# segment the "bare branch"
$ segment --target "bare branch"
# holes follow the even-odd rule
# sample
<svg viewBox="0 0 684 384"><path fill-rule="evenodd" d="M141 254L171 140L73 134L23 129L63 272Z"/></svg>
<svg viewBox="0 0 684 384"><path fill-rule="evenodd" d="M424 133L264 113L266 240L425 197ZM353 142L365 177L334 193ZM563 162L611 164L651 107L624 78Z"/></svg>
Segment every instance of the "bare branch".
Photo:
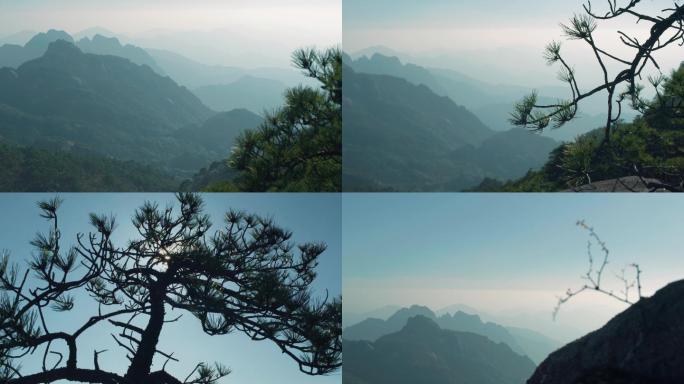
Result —
<svg viewBox="0 0 684 384"><path fill-rule="evenodd" d="M579 220L576 225L589 232L590 239L587 244L588 268L587 272L581 278L587 282L577 289L568 288L562 296L557 297L558 301L553 312L553 318L556 319L562 306L576 296L586 291L595 292L605 295L626 304L630 305L638 301L642 298L641 285L641 270L638 264L635 263L628 265L635 270L635 277L631 280L626 277L626 268L622 269L620 274L615 275L623 284L622 290L618 293L605 288L602 279L607 266L609 263L609 251L605 243L591 226L587 225L583 220ZM595 243L599 246L603 255L599 264L595 264L595 259L591 249ZM630 294L630 290L638 286L636 299Z"/></svg>

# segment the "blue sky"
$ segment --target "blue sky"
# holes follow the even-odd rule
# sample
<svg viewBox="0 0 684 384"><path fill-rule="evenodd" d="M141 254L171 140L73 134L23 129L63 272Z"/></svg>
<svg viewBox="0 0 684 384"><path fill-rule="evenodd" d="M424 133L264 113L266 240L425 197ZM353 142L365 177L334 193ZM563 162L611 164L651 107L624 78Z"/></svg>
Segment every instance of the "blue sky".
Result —
<svg viewBox="0 0 684 384"><path fill-rule="evenodd" d="M254 342L239 333L214 337L204 336L198 322L188 313L179 322L167 325L163 330L160 344L162 349L176 352L175 356L181 359L180 363L169 363L167 370L184 378L199 361L222 362L234 371L224 382L245 383L341 383L340 373L324 377L312 377L300 373L295 362L288 359L268 341ZM292 231L295 242L322 241L328 245L327 251L321 256L314 288L318 294L324 294L327 289L332 297L341 294L341 281L340 196L332 194L207 194L205 198L206 212L212 216L214 225L222 224L222 215L231 208L273 217L277 224ZM90 212L116 215L118 222L114 240L120 243L131 236L133 229L130 218L134 210L147 200L158 201L162 207L175 201L173 195L165 194L61 194L64 203L60 211L63 243L74 239L77 232L89 231L88 216ZM31 256L32 248L29 244L36 232L48 230L47 222L38 216L37 201L55 196L50 194L27 194L0 194L0 248L11 252L12 260L21 261ZM127 367L123 352L113 343L108 326L89 330L84 334L79 352L80 365L92 367L92 348L109 349L99 360L104 368L120 372ZM88 298L78 297L75 309L69 314L52 316L52 329L74 329L84 317L95 314L96 308ZM30 368L33 362L29 360L25 367Z"/></svg>
<svg viewBox="0 0 684 384"><path fill-rule="evenodd" d="M611 259L606 276L610 289L619 289L612 275L634 261L642 265L645 294L649 295L669 282L684 278L684 258L680 245L684 199L677 195L659 195L615 194L611 195L571 194L350 194L343 197L343 243L344 313L360 314L387 305L421 304L437 309L456 304L465 304L489 314L536 317L539 322L549 320L557 295L582 284L580 277L587 268L586 246L588 234L575 225L577 220L584 220L596 228L611 250ZM624 308L621 304L590 294L570 303L562 310L558 325L572 326L584 331L597 327Z"/></svg>

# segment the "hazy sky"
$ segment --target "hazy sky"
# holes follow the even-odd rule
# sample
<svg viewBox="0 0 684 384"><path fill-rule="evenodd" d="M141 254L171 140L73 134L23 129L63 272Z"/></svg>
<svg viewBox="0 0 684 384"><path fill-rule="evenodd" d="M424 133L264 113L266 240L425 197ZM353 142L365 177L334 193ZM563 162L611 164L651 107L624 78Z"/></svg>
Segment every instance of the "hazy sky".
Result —
<svg viewBox="0 0 684 384"><path fill-rule="evenodd" d="M684 278L684 258L680 245L684 200L674 195L615 194L610 196L586 194L407 194L378 195L350 194L343 197L343 287L345 313L354 314L368 312L386 305L425 305L437 309L456 304L464 304L498 317L527 318L526 326L549 322L557 297L568 288L580 286L588 265L586 253L588 234L574 224L582 218L595 227L612 252L606 277L610 289L620 290L621 286L612 277L626 265L635 261L642 266L644 293L649 295L669 282ZM597 327L626 307L603 296L588 294L568 303L561 311L557 325L586 331Z"/></svg>
<svg viewBox="0 0 684 384"><path fill-rule="evenodd" d="M295 362L286 357L269 341L253 342L241 333L211 337L205 335L196 319L186 312L180 322L167 325L162 332L160 344L163 350L174 352L180 363L169 363L166 370L184 379L197 362L222 362L233 370L232 374L221 382L260 384L265 383L341 383L341 375L337 373L326 377L313 377L300 373ZM330 194L211 194L205 196L206 210L215 225L221 225L223 214L230 208L238 209L273 217L276 223L292 231L296 242L319 241L327 243L329 249L320 257L319 274L314 286L317 293L323 295L327 289L331 296L339 295L341 291L340 196ZM131 237L133 230L130 220L133 211L146 200L158 201L162 207L176 200L171 194L61 194L65 201L60 211L63 244L71 244L77 232L89 231L88 213L114 213L119 221L114 242L120 244ZM0 211L4 214L0 218L0 248L10 251L14 261L30 258L33 249L29 244L36 232L48 230L47 222L40 217L36 202L54 196L35 194L0 194ZM100 365L107 369L122 373L127 366L124 354L109 335L111 328L105 326L89 330L80 338L79 361L83 367L92 367L92 352L95 347L110 350L101 356ZM97 309L90 298L77 297L75 309L69 313L52 317L52 331L60 329L73 330L87 317L97 313ZM28 360L26 368L36 367ZM155 368L161 367L157 358Z"/></svg>
<svg viewBox="0 0 684 384"><path fill-rule="evenodd" d="M344 47L347 52L354 52L371 46L382 45L413 55L412 60L419 64L456 69L484 80L507 83L559 84L555 81L555 69L546 67L542 55L543 47L552 40L563 39L559 23L566 23L573 14L583 12L582 5L586 1L574 0L501 0L479 1L424 0L419 2L408 0L344 0L343 16L344 22ZM601 23L596 33L600 46L618 53L632 52L623 50L616 33L618 29L642 37L647 24L634 25L633 19L623 18L627 21ZM593 79L598 68L592 60L593 53L585 48L583 43L567 43L564 51L572 64L576 64L579 75ZM651 14L671 5L672 0L643 0L637 9ZM681 46L662 54L662 63L667 72L681 61ZM595 10L605 10L607 1L592 1ZM624 0L617 1L624 4Z"/></svg>
<svg viewBox="0 0 684 384"><path fill-rule="evenodd" d="M297 0L284 2L277 0L199 0L189 2L180 0L111 1L95 0L67 0L58 2L41 0L12 1L0 0L0 37L24 30L43 31L51 28L64 30L74 34L92 27L101 27L123 36L125 40L139 44L146 48L157 48L170 49L207 63L242 66L289 66L290 52L298 47L315 45L321 48L341 43L341 0Z"/></svg>

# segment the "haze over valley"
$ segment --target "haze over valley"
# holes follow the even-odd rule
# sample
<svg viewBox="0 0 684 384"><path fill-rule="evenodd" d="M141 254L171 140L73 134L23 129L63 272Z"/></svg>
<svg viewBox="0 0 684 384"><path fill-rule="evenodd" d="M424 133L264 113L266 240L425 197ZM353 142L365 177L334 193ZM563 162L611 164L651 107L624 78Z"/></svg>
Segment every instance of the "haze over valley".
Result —
<svg viewBox="0 0 684 384"><path fill-rule="evenodd" d="M297 2L286 10L278 3L266 1L255 4L243 1L194 3L191 10L182 2L165 2L163 7L154 3L121 2L109 5L72 1L59 4L25 2L3 5L0 28L0 151L12 166L5 169L1 190L156 190L201 189L214 181L230 180L236 175L226 164L237 136L260 126L266 114L284 106L286 89L302 85L318 87L317 83L292 65L291 56L298 48L313 47L324 49L338 45L341 40L338 2ZM311 24L300 25L298 17L311 17Z"/></svg>
<svg viewBox="0 0 684 384"><path fill-rule="evenodd" d="M684 288L682 280L684 269L675 234L680 221L675 214L681 205L677 196L656 199L623 194L607 200L596 194L575 200L548 194L398 194L394 195L350 194L343 198L343 234L345 375L345 383L415 382L418 378L429 383L510 383L543 382L544 373L560 379L563 371L574 367L590 376L627 371L649 378L658 359L633 358L629 355L633 341L622 341L622 334L631 338L644 331L646 343L636 353L640 355L676 356L675 346L656 351L661 331L680 341L684 336L680 322L673 317L683 309L682 300L673 297ZM559 304L566 291L575 291L595 278L603 257L602 244L609 250L600 286L603 291L588 289ZM619 297L634 280L634 289L627 288L629 304L604 294L609 291ZM638 264L641 273L637 295L633 264ZM646 325L639 323L638 311L647 311L650 318ZM648 223L657 218L662 223L655 228ZM678 374L674 367L665 372ZM605 367L620 367L618 372Z"/></svg>
<svg viewBox="0 0 684 384"><path fill-rule="evenodd" d="M371 4L358 0L349 0L344 6L345 94L345 189L352 191L509 191L570 190L593 181L628 175L628 165L615 165L610 172L594 171L598 166L578 171L573 164L588 160L562 158L572 152L568 147L580 138L588 141L606 127L607 121L625 128L612 130L619 135L628 135L630 128L656 93L649 81L660 76L671 78L682 62L681 53L674 44L655 50L637 80L643 104L635 110L624 83L618 85L609 113L606 88L591 92L596 86L618 74L638 50L623 42L621 32L637 41L648 40L650 29L628 17L591 20L591 38L607 56L599 62L586 41L567 32L573 16L584 14L583 2L496 1L488 7L462 2L431 0L419 3L381 0ZM576 107L567 110L571 118L559 120L516 116L527 97L534 95L533 104L539 106L563 106L576 95L586 92ZM644 14L668 13L656 2L639 2L636 8ZM556 60L549 60L545 50L557 43L567 69ZM608 8L604 1L591 8L599 13ZM573 177L573 172L588 174L587 178ZM572 75L573 87L567 84L567 73ZM542 123L540 128L530 123L535 120ZM647 160L628 158L625 162Z"/></svg>

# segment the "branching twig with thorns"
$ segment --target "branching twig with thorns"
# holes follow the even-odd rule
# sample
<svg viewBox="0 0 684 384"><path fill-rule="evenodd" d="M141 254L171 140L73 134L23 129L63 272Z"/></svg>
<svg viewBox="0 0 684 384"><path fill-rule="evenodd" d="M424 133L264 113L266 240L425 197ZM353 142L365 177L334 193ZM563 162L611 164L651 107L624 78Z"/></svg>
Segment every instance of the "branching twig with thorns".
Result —
<svg viewBox="0 0 684 384"><path fill-rule="evenodd" d="M559 296L557 304L553 312L553 318L556 319L560 310L561 306L576 296L586 291L592 291L601 293L628 305L634 304L642 298L641 269L639 264L633 263L622 269L620 274L615 276L623 283L624 287L619 293L606 289L602 283L602 279L607 266L609 263L609 256L610 252L605 243L591 226L587 225L583 220L577 222L578 226L588 231L589 235L589 239L587 243L587 251L589 266L588 271L581 277L586 283L577 289L568 288L563 296ZM599 246L603 256L597 269L592 249L595 243ZM626 270L630 268L634 270L634 277L631 281L627 276ZM636 297L629 292L635 288L637 289Z"/></svg>

